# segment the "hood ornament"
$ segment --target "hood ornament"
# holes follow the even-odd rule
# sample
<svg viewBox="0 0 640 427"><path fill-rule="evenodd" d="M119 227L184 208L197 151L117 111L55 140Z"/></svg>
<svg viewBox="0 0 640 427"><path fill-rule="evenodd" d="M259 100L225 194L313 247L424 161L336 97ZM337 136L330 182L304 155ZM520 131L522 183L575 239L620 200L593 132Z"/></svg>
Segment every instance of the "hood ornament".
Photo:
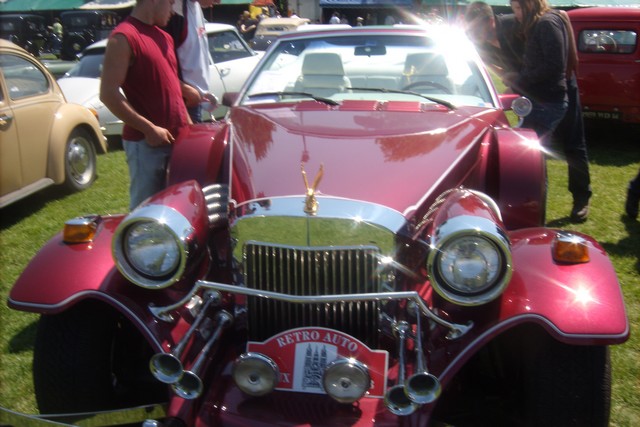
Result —
<svg viewBox="0 0 640 427"><path fill-rule="evenodd" d="M316 197L315 197L318 185L321 180L323 176L323 164L321 164L318 172L313 182L313 186L309 186L309 184L306 173L304 167L304 163L301 163L301 169L302 175L306 189L306 196L305 201L304 212L311 215L316 215L318 207L318 203Z"/></svg>

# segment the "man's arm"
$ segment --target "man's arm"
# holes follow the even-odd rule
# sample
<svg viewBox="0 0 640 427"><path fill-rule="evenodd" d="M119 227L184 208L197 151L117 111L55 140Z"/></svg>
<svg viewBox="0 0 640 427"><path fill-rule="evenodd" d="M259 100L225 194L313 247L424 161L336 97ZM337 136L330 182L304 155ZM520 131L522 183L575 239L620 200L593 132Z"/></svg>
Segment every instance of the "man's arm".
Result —
<svg viewBox="0 0 640 427"><path fill-rule="evenodd" d="M120 88L125 80L132 58L131 49L125 37L119 33L109 39L104 57L100 91L100 99L111 112L129 126L143 133L147 142L151 146L157 146L170 144L174 142L174 138L167 129L157 126L135 111L124 95L120 92Z"/></svg>

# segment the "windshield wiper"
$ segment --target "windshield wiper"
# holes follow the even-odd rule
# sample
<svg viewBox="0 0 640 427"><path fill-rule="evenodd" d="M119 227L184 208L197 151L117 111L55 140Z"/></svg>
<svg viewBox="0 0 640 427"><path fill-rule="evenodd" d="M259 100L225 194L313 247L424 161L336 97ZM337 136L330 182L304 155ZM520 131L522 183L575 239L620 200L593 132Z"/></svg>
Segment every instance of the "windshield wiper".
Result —
<svg viewBox="0 0 640 427"><path fill-rule="evenodd" d="M447 101L437 98L421 94L416 92L410 91L379 88L352 87L345 87L345 90L356 90L377 92L386 93L407 94L417 96L428 100L434 103L442 105L446 107L451 110L455 110L457 108L453 104Z"/></svg>
<svg viewBox="0 0 640 427"><path fill-rule="evenodd" d="M287 96L300 96L313 99L313 100L334 106L340 105L340 103L334 100L328 98L316 96L310 93L305 92L289 91L279 91L277 92L265 92L248 95L248 98L265 97L273 96L277 96L281 99Z"/></svg>

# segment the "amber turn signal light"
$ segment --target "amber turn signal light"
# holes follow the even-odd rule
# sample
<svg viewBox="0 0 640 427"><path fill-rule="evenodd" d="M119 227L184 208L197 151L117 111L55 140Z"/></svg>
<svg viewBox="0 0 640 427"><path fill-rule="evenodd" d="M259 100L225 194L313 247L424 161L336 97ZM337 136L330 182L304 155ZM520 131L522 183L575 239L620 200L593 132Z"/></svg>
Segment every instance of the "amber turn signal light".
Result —
<svg viewBox="0 0 640 427"><path fill-rule="evenodd" d="M552 250L553 258L556 262L569 263L585 263L590 261L589 251L587 241L582 237L569 233L558 233L555 238Z"/></svg>
<svg viewBox="0 0 640 427"><path fill-rule="evenodd" d="M66 222L63 230L63 241L66 243L87 243L93 241L97 230L97 216L88 216L86 217L80 217L69 220Z"/></svg>

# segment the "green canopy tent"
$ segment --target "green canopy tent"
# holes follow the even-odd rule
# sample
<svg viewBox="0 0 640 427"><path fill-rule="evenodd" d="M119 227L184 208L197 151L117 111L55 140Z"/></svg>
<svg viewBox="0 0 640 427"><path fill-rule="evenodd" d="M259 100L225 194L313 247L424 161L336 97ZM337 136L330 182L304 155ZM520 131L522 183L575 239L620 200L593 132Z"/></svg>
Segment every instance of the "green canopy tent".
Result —
<svg viewBox="0 0 640 427"><path fill-rule="evenodd" d="M63 10L69 10L78 8L86 3L86 0L0 0L0 13L35 12L40 11Z"/></svg>

